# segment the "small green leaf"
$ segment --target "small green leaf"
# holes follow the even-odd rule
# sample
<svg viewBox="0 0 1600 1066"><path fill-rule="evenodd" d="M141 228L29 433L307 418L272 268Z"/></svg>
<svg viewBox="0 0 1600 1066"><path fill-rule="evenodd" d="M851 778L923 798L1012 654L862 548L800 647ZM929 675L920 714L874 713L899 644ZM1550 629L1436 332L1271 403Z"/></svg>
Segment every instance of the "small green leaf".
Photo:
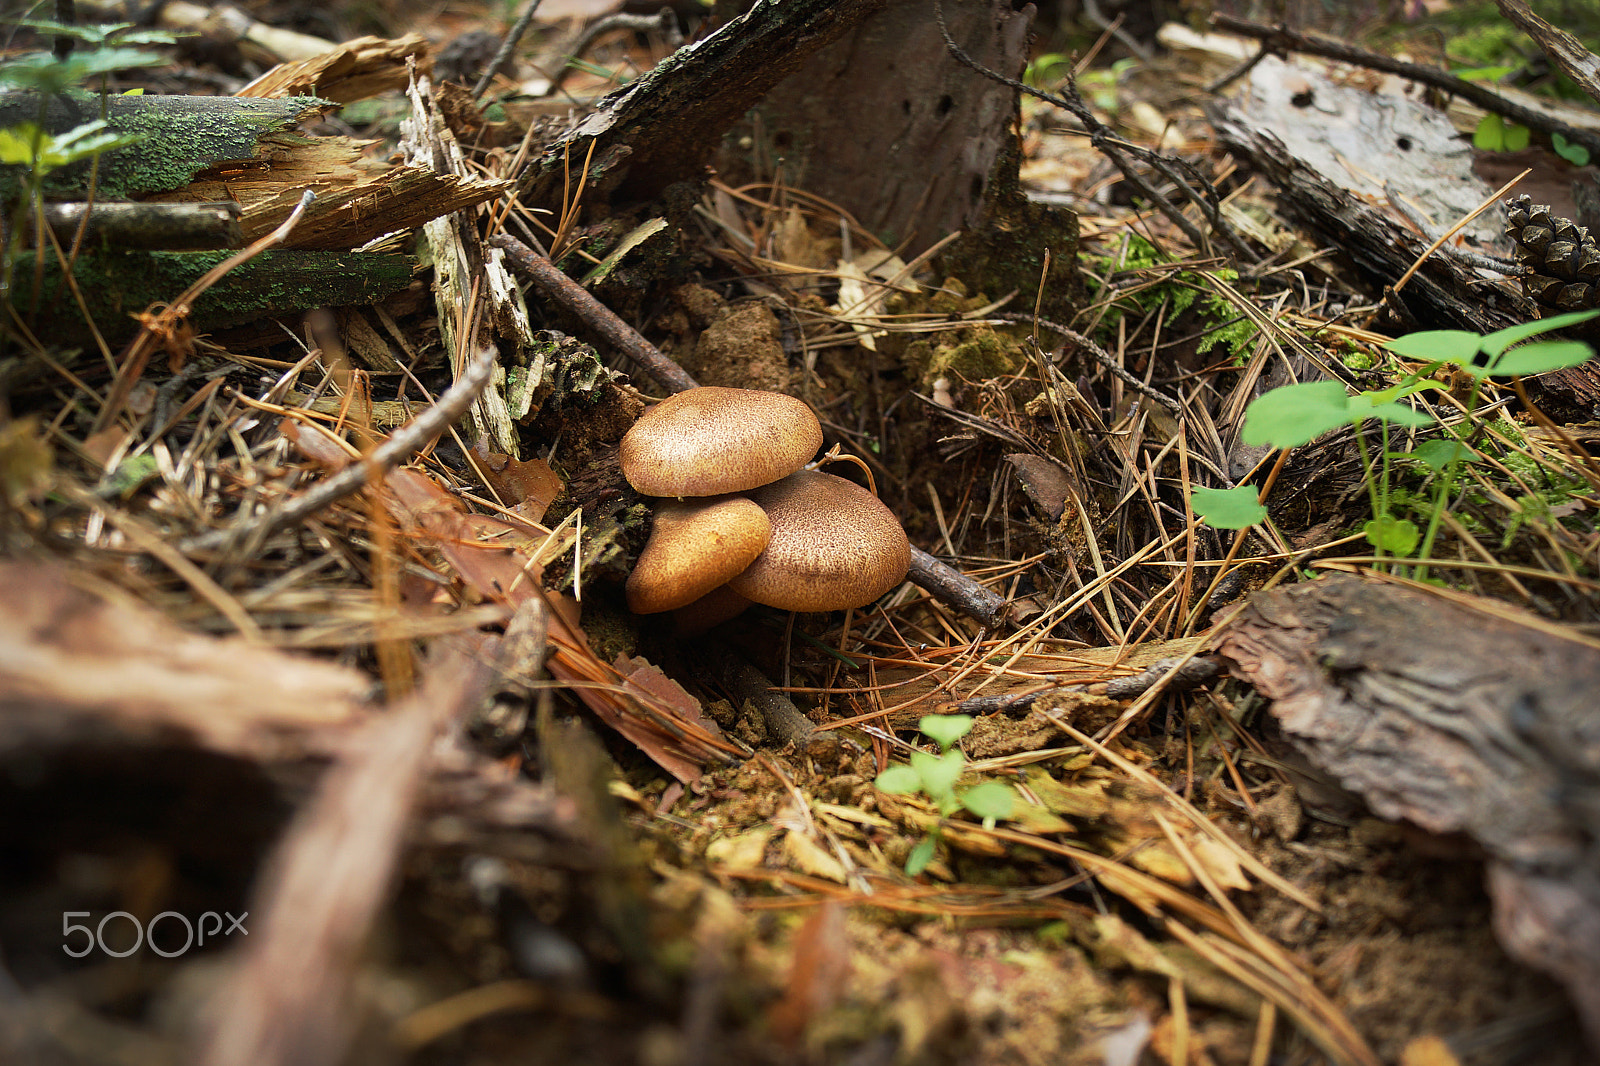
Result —
<svg viewBox="0 0 1600 1066"><path fill-rule="evenodd" d="M1576 366L1585 362L1594 354L1593 349L1586 343L1574 341L1546 341L1528 344L1507 351L1491 362L1487 372L1497 375L1533 375L1561 368Z"/></svg>
<svg viewBox="0 0 1600 1066"><path fill-rule="evenodd" d="M921 718L919 722L920 731L938 744L943 751L947 751L973 728L974 721L971 715L929 715Z"/></svg>
<svg viewBox="0 0 1600 1066"><path fill-rule="evenodd" d="M1527 127L1513 122L1506 122L1504 133L1504 150L1510 152L1516 152L1527 148L1530 141L1531 130Z"/></svg>
<svg viewBox="0 0 1600 1066"><path fill-rule="evenodd" d="M1249 484L1230 489L1194 488L1191 497L1191 505L1195 513L1215 529L1242 529L1263 522L1268 515L1267 508L1260 504L1258 490Z"/></svg>
<svg viewBox="0 0 1600 1066"><path fill-rule="evenodd" d="M896 794L913 794L922 790L922 777L910 765L898 764L887 768L875 778L875 786L881 791Z"/></svg>
<svg viewBox="0 0 1600 1066"><path fill-rule="evenodd" d="M1491 112L1485 115L1480 121L1474 132L1473 147L1485 151L1500 151L1505 149L1506 129L1504 120L1497 114Z"/></svg>
<svg viewBox="0 0 1600 1066"><path fill-rule="evenodd" d="M1259 397L1249 405L1241 438L1245 444L1254 446L1268 444L1276 448L1296 447L1305 444L1326 432L1351 421L1345 387L1336 381L1319 381L1294 384L1275 389Z"/></svg>
<svg viewBox="0 0 1600 1066"><path fill-rule="evenodd" d="M1564 159L1576 166L1580 167L1587 166L1590 160L1590 152L1585 146L1572 143L1560 133L1553 133L1552 138L1552 144L1555 152Z"/></svg>
<svg viewBox="0 0 1600 1066"><path fill-rule="evenodd" d="M1394 403L1378 403L1364 409L1361 405L1364 397L1357 396L1351 400L1352 423L1357 423L1362 420L1361 416L1373 417L1387 423L1413 427L1418 427L1430 424L1435 420L1431 416L1402 404Z"/></svg>
<svg viewBox="0 0 1600 1066"><path fill-rule="evenodd" d="M916 877L922 873L934 858L936 847L936 839L930 835L924 838L913 848L908 857L905 869L908 876Z"/></svg>
<svg viewBox="0 0 1600 1066"><path fill-rule="evenodd" d="M1499 330L1481 338L1480 349L1491 356L1499 355L1514 344L1531 337L1588 321L1600 314L1600 309L1567 313L1540 319Z"/></svg>
<svg viewBox="0 0 1600 1066"><path fill-rule="evenodd" d="M1466 68L1452 72L1456 77L1469 81L1496 81L1510 73L1516 68L1509 66L1485 66L1487 67Z"/></svg>
<svg viewBox="0 0 1600 1066"><path fill-rule="evenodd" d="M1383 347L1409 358L1437 362L1450 362L1469 366L1481 349L1483 338L1472 332L1457 330L1437 330L1412 333L1385 343Z"/></svg>
<svg viewBox="0 0 1600 1066"><path fill-rule="evenodd" d="M925 752L917 751L910 755L910 765L919 776L924 790L943 806L954 793L954 784L965 768L965 758L958 750L938 756Z"/></svg>
<svg viewBox="0 0 1600 1066"><path fill-rule="evenodd" d="M1412 459L1421 462L1436 473L1442 471L1451 462L1472 461L1476 459L1476 455L1471 448L1455 440L1436 439L1423 442L1407 453L1401 453L1396 457Z"/></svg>
<svg viewBox="0 0 1600 1066"><path fill-rule="evenodd" d="M1420 532L1415 524L1407 520L1383 517L1370 520L1363 527L1364 534L1369 543L1379 550L1398 556L1408 556L1414 551L1420 541Z"/></svg>
<svg viewBox="0 0 1600 1066"><path fill-rule="evenodd" d="M0 128L0 164L33 165L38 127L32 123L23 122L9 128ZM38 140L39 151L43 152L43 142Z"/></svg>
<svg viewBox="0 0 1600 1066"><path fill-rule="evenodd" d="M1010 818L1014 809L1016 794L1011 785L998 781L985 781L962 793L961 801L968 811L986 821Z"/></svg>

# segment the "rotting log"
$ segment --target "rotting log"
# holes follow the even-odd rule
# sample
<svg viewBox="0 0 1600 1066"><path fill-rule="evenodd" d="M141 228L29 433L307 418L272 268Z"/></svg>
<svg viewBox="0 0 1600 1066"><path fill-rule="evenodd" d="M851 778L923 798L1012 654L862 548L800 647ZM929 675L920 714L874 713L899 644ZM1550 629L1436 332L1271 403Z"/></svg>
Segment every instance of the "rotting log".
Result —
<svg viewBox="0 0 1600 1066"><path fill-rule="evenodd" d="M112 133L142 135L140 142L100 154L95 186L98 199L121 200L180 189L205 170L228 171L230 165L242 173L264 168L261 143L331 110L332 104L306 96L272 100L182 96L108 96L77 92L53 96L42 112L45 130L58 134L104 116ZM82 199L88 192L92 160L83 160L52 172L44 181L47 198ZM0 128L41 120L38 93L0 93ZM0 166L0 200L17 195L20 165Z"/></svg>
<svg viewBox="0 0 1600 1066"><path fill-rule="evenodd" d="M1427 250L1428 242L1381 211L1343 189L1294 156L1275 135L1256 126L1234 108L1213 103L1205 109L1224 146L1246 160L1276 187L1286 209L1308 227L1319 244L1339 248L1363 275L1380 287L1393 286ZM1531 303L1508 287L1484 280L1453 258L1437 253L1429 255L1398 297L1415 322L1410 328L1454 328L1485 334L1538 317Z"/></svg>
<svg viewBox="0 0 1600 1066"><path fill-rule="evenodd" d="M409 285L411 278L411 260L396 249L359 252L271 251L246 262L205 292L192 311L191 323L200 333L225 328L275 314L293 313L315 307L371 304ZM91 256L79 256L72 274L89 316L109 343L116 344L131 337L139 323L131 316L173 299L233 252L160 252L110 250ZM61 269L53 254L47 257L39 301L34 299L33 253L22 253L15 274L13 304L27 321L35 309L50 316L50 340L57 344L88 344L92 336L72 293L63 286Z"/></svg>
<svg viewBox="0 0 1600 1066"><path fill-rule="evenodd" d="M1600 723L1593 694L1600 689L1600 644L1497 604L1340 576L1257 595L1211 642L1234 674L1274 701L1271 711L1298 748L1386 819L1406 819L1433 833L1468 833L1489 855L1488 886L1495 903L1495 932L1510 954L1564 982L1594 1047L1600 1050Z"/></svg>
<svg viewBox="0 0 1600 1066"><path fill-rule="evenodd" d="M885 0L757 0L750 9L703 39L680 48L635 82L603 98L591 114L529 166L522 179L521 201L540 207L558 206L566 185L576 188L582 167L589 161L588 198L651 200L675 182L700 178L726 131L810 54L835 40L881 6Z"/></svg>

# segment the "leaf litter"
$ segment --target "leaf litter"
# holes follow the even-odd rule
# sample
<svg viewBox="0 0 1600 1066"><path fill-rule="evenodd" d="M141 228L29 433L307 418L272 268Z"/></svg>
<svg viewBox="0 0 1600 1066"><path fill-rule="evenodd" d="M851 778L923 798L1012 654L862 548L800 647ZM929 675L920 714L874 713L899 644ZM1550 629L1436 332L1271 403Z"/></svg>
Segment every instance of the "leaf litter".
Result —
<svg viewBox="0 0 1600 1066"><path fill-rule="evenodd" d="M282 771L297 811L253 891L257 938L225 978L227 1013L201 1044L210 1061L336 1061L346 1048L396 1044L422 1056L531 1054L553 1061L627 1056L654 1040L664 1061L837 1061L852 1049L882 1048L882 1062L1114 1062L1130 1043L1166 1059L1232 1062L1390 1062L1426 1032L1460 1034L1487 1017L1547 1025L1551 986L1513 970L1493 944L1471 854L1428 856L1408 830L1374 820L1300 758L1236 685L1106 695L1108 682L1197 654L1206 623L1242 593L1300 569L1351 571L1372 559L1307 530L1348 527L1363 501L1346 428L1293 454L1276 473L1278 526L1228 536L1175 507L1194 486L1230 483L1255 465L1240 432L1252 385L1278 364L1373 354L1377 336L1337 324L1310 288L1245 295L1158 215L1080 211L1099 294L1071 335L1032 323L1025 299L902 263L829 205L777 183L711 187L696 212L706 255L727 267L732 310L754 306L796 388L873 471L910 533L1010 599L1016 626L993 633L909 586L841 620L757 617L732 644L768 670L817 728L804 748L764 748L764 727L667 635L618 616L616 566L582 567L594 538L631 536L597 487L559 483L560 441L548 461L438 448L243 552L190 561L169 547L287 498L368 453L382 433L360 417L365 375L294 359L203 348L239 368L340 397L335 411L282 406L246 385L211 391L185 413L184 435L145 419L113 449L92 450L59 423L5 452L11 549L48 550L117 595L96 600L56 569L8 563L7 610L5 751L12 762L54 752L71 781L80 721L126 752L180 743ZM1558 522L1479 479L1482 495L1433 566L1467 589L1523 603L1565 624L1593 625L1593 524ZM974 700L1030 697L1021 715L997 705L964 742L968 774L1013 785L1021 804L1002 825L942 816L927 798L877 791L876 775L914 750L917 718ZM1500 410L1488 426L1531 495L1559 474L1593 486L1592 466L1559 434L1535 434ZM1165 291L1185 271L1256 331L1231 352L1201 348L1217 321ZM154 462L144 488L117 498L102 489L135 451ZM369 935L394 959L388 996L362 987ZM906 857L935 824L944 829L923 877L905 877ZM1176 262L1137 262L1132 233L1154 234ZM67 647L49 625L66 611L95 642ZM392 871L406 930L382 931ZM698 347L715 318L685 313L681 336ZM152 861L179 878L184 851L172 847ZM600 744L572 713L578 704L607 729ZM105 1046L136 1039L144 1025L120 1021ZM38 931L7 953L27 970ZM28 995L58 1008L69 987ZM290 649L335 649L331 663ZM168 1055L186 1038L157 1032Z"/></svg>

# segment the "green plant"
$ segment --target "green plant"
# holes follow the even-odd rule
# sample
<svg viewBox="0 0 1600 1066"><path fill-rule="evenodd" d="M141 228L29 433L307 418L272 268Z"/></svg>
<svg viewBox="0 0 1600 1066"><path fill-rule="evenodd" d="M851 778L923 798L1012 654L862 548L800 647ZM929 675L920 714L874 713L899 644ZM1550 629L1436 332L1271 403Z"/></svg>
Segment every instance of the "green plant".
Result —
<svg viewBox="0 0 1600 1066"><path fill-rule="evenodd" d="M1548 341L1520 344L1533 336L1593 319L1600 311L1584 311L1538 320L1483 336L1468 331L1445 330L1414 333L1387 343L1386 348L1422 364L1389 388L1350 395L1339 381L1297 383L1268 392L1248 406L1242 442L1282 449L1300 446L1337 427L1352 425L1366 476L1373 516L1363 530L1376 555L1410 556L1415 552L1425 563L1454 492L1461 465L1476 457L1469 443L1484 381L1489 377L1529 375L1580 364L1594 353L1588 344L1574 341ZM1443 389L1432 375L1448 364L1471 379L1464 422L1443 427L1448 436L1422 442L1406 453L1390 450L1389 426L1417 428L1435 423L1434 417L1398 402L1421 391ZM1218 528L1243 528L1267 517L1249 485L1230 490L1196 489L1190 498L1195 513ZM1433 490L1425 506L1428 522L1425 534L1396 510L1405 497L1393 484L1391 463L1395 458L1417 462L1429 472ZM1359 428L1371 418L1381 425L1382 449L1375 461ZM1418 579L1426 577L1425 564L1416 570Z"/></svg>
<svg viewBox="0 0 1600 1066"><path fill-rule="evenodd" d="M942 818L948 818L963 809L982 819L986 827L991 827L997 820L1009 817L1014 807L1015 793L1011 786L997 781L986 781L959 792L955 786L966 768L965 756L953 746L973 727L973 717L966 715L927 715L918 722L920 731L940 746L939 756L920 750L912 752L908 764L891 766L878 775L874 784L882 791L895 794L925 793L937 806ZM934 856L940 832L937 824L913 849L906 863L906 872L913 877L922 872Z"/></svg>
<svg viewBox="0 0 1600 1066"><path fill-rule="evenodd" d="M114 71L165 62L160 56L133 46L172 42L171 33L134 30L130 23L107 26L69 26L51 22L20 20L19 24L58 38L67 37L90 44L91 48L62 55L41 52L27 55L0 65L0 86L32 91L38 96L38 120L0 128L0 164L19 166L18 195L13 206L9 240L0 253L0 306L10 301L13 272L31 217L38 247L43 247L43 198L46 179L60 168L136 142L139 136L111 132L103 115L57 134L45 128L48 101L97 77L103 78Z"/></svg>
<svg viewBox="0 0 1600 1066"><path fill-rule="evenodd" d="M1576 166L1580 167L1587 166L1590 161L1590 152L1585 146L1572 143L1560 133L1553 133L1552 138L1552 146L1554 151L1564 159Z"/></svg>
<svg viewBox="0 0 1600 1066"><path fill-rule="evenodd" d="M1221 344L1236 353L1243 353L1254 342L1257 332L1255 324L1246 316L1240 315L1232 303L1217 290L1239 280L1238 272L1230 268L1217 268L1205 273L1189 270L1171 271L1165 279L1125 292L1118 301L1131 304L1136 317L1142 317L1165 301L1170 301L1172 318L1195 307L1206 330L1197 342L1196 354L1204 354ZM1095 273L1136 273L1168 266L1170 261L1151 242L1136 234L1131 234L1118 255L1100 257L1089 275L1090 290L1098 294L1105 286L1095 280ZM1113 305L1105 320L1107 326L1114 328L1125 312L1123 306Z"/></svg>
<svg viewBox="0 0 1600 1066"><path fill-rule="evenodd" d="M1480 121L1474 132L1473 146L1481 150L1514 152L1526 148L1530 139L1530 129L1517 123L1507 121L1497 114L1488 112Z"/></svg>

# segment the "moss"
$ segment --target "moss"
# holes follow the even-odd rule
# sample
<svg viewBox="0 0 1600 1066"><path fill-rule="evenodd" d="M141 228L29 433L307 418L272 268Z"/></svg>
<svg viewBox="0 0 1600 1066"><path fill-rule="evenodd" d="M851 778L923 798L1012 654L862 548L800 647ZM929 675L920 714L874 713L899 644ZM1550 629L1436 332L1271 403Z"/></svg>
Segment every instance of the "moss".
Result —
<svg viewBox="0 0 1600 1066"><path fill-rule="evenodd" d="M937 347L932 352L923 376L927 383L942 376L958 381L977 382L1014 373L1023 365L1025 357L1018 345L988 327L961 330L956 343Z"/></svg>
<svg viewBox="0 0 1600 1066"><path fill-rule="evenodd" d="M1037 297L1042 318L1067 323L1083 302L1083 281L1077 269L1078 221L1074 212L1029 200L1018 178L1020 148L1014 137L992 167L982 222L959 238L937 260L942 271L965 279L972 289L996 294L1017 293L1012 311L1032 311ZM1045 270L1047 254L1049 263L1048 276Z"/></svg>
<svg viewBox="0 0 1600 1066"><path fill-rule="evenodd" d="M382 252L272 251L258 256L235 269L198 298L190 322L201 333L255 320L269 314L287 314L314 307L371 304L407 286L411 279L410 261L402 254ZM103 251L77 258L73 275L91 318L109 341L116 343L132 335L137 325L132 316L155 304L172 300L206 272L235 253L228 251L190 252ZM63 291L59 264L52 254L45 265L40 307L77 307L72 295ZM33 305L33 253L19 255L13 304L24 312ZM92 338L86 325L75 315L60 314L51 322L58 342L70 344L86 343Z"/></svg>

